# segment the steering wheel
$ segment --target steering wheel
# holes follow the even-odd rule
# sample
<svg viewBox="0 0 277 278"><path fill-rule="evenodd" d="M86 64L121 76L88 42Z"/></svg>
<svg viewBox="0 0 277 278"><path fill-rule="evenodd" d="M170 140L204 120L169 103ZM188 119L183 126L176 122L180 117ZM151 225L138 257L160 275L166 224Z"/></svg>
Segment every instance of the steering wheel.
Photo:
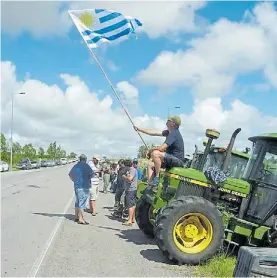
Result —
<svg viewBox="0 0 277 278"><path fill-rule="evenodd" d="M265 173L267 173L271 175L273 175L273 171L272 173L271 171L267 169L263 169Z"/></svg>

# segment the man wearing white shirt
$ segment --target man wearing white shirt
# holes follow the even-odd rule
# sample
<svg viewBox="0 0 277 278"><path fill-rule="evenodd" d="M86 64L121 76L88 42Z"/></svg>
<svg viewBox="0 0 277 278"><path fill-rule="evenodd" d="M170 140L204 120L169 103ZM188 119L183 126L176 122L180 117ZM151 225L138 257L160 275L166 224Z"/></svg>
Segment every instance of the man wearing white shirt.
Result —
<svg viewBox="0 0 277 278"><path fill-rule="evenodd" d="M99 190L99 179L100 167L99 162L100 158L98 155L94 155L92 159L88 163L92 169L94 173L94 175L91 179L90 197L89 202L90 210L93 216L96 216L96 200L98 196Z"/></svg>

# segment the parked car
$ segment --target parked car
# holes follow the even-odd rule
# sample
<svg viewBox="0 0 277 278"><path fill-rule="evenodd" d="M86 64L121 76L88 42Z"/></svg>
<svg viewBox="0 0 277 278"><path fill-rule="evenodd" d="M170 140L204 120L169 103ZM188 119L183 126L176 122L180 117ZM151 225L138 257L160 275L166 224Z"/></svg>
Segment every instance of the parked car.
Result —
<svg viewBox="0 0 277 278"><path fill-rule="evenodd" d="M3 161L0 161L0 171L2 172L9 171L9 164Z"/></svg>
<svg viewBox="0 0 277 278"><path fill-rule="evenodd" d="M41 167L39 162L37 161L31 161L31 168L34 169L39 169Z"/></svg>
<svg viewBox="0 0 277 278"><path fill-rule="evenodd" d="M47 162L47 166L50 167L54 167L56 165L55 162L56 161L50 160L48 161Z"/></svg>
<svg viewBox="0 0 277 278"><path fill-rule="evenodd" d="M30 159L26 158L27 159L24 159L16 165L17 168L23 170L27 170L32 168L31 162Z"/></svg>
<svg viewBox="0 0 277 278"><path fill-rule="evenodd" d="M56 166L57 165L61 165L61 161L62 160L58 159L56 160L55 161Z"/></svg>
<svg viewBox="0 0 277 278"><path fill-rule="evenodd" d="M47 161L46 160L42 160L41 163L41 167L47 167Z"/></svg>
<svg viewBox="0 0 277 278"><path fill-rule="evenodd" d="M62 165L66 165L67 163L67 158L61 158L60 160Z"/></svg>

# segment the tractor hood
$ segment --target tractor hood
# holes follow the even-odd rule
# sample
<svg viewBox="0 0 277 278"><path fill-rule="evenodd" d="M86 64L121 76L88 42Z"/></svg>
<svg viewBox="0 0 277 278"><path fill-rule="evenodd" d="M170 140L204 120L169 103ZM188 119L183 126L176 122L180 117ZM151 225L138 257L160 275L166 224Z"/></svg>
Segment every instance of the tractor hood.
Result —
<svg viewBox="0 0 277 278"><path fill-rule="evenodd" d="M180 168L174 167L169 170L170 171L165 172L165 176L168 176L173 179L186 181L189 182L205 187L212 187L212 185L207 179L203 172L194 169L188 168ZM236 196L245 197L249 194L250 190L250 184L247 182L242 180L231 178L227 178L226 182L224 183L223 187L218 187L219 191L220 191L236 195Z"/></svg>

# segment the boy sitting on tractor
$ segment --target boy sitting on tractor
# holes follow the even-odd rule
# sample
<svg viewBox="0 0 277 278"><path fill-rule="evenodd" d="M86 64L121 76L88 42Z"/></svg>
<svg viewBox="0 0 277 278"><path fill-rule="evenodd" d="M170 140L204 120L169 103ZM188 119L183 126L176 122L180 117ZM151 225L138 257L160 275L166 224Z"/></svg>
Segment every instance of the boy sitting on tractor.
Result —
<svg viewBox="0 0 277 278"><path fill-rule="evenodd" d="M182 167L184 164L184 145L182 136L179 130L179 126L181 125L181 120L179 116L173 116L168 118L166 124L167 130L162 131L158 131L150 129L139 128L134 126L134 130L147 134L151 136L161 136L166 137L165 142L160 146L151 148L148 152L147 155L148 158L152 157L152 162L149 163L148 168L148 182L154 187L158 186L159 180L160 168Z"/></svg>

